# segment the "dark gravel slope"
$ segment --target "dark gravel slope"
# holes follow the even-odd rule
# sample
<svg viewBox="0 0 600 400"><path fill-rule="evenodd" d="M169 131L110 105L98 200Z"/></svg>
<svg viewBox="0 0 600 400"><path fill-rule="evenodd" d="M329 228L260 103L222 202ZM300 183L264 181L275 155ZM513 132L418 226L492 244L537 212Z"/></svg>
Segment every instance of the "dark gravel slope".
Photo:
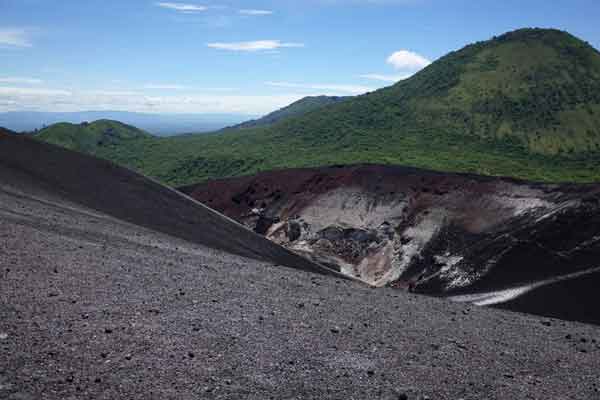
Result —
<svg viewBox="0 0 600 400"><path fill-rule="evenodd" d="M374 290L356 282L285 268L231 254L131 224L78 204L79 200L61 198L27 174L1 166L0 178L0 399L405 399L457 399L600 398L600 328L468 306L386 289ZM73 171L81 170L79 164L70 164ZM124 209L134 209L122 199ZM128 184L135 191L135 179Z"/></svg>
<svg viewBox="0 0 600 400"><path fill-rule="evenodd" d="M16 173L26 174L31 185L45 187L50 192L120 219L191 241L245 256L265 260L300 269L325 273L333 272L309 261L269 241L184 195L147 178L109 162L40 142L30 138L0 133L0 180L6 180Z"/></svg>

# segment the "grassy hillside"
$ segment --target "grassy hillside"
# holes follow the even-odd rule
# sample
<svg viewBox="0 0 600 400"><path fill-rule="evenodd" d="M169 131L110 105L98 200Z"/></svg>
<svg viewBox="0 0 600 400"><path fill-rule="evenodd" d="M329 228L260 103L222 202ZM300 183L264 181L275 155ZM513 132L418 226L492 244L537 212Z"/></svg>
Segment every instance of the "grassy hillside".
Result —
<svg viewBox="0 0 600 400"><path fill-rule="evenodd" d="M243 129L266 126L271 125L289 117L301 116L324 106L337 103L352 98L350 97L326 96L307 96L285 107L275 111L261 118L244 122L233 127L230 129Z"/></svg>
<svg viewBox="0 0 600 400"><path fill-rule="evenodd" d="M107 120L99 120L91 123L74 124L68 123L60 123L52 125L39 131L36 137L41 140L73 150L94 154L103 146L123 145L127 141L138 139L149 138L151 135L135 127L115 121Z"/></svg>
<svg viewBox="0 0 600 400"><path fill-rule="evenodd" d="M600 54L595 49L567 33L554 30L526 29L509 33L485 42L473 44L442 58L411 78L384 89L284 119L264 127L227 131L219 134L187 136L164 139L145 138L103 146L96 151L99 155L133 167L173 185L189 184L209 178L246 174L268 169L368 162L408 165L445 171L457 171L509 176L544 181L600 181Z"/></svg>

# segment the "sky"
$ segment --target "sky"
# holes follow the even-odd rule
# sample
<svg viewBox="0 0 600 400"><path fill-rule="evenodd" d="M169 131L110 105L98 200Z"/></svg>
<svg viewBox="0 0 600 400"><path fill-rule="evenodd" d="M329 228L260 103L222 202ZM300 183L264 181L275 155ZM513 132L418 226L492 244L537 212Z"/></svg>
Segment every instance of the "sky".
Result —
<svg viewBox="0 0 600 400"><path fill-rule="evenodd" d="M221 113L257 115L267 113L308 95L356 95L392 84L413 74L442 56L467 44L523 27L563 28L600 49L600 0L242 0L184 0L180 1L110 0L0 0L0 111L56 111L113 110L159 113Z"/></svg>

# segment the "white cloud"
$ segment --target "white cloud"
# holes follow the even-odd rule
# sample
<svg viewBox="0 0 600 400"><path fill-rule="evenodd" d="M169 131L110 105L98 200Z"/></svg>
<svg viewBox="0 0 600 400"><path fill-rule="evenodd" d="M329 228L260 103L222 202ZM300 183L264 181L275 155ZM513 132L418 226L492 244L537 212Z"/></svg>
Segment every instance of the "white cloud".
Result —
<svg viewBox="0 0 600 400"><path fill-rule="evenodd" d="M304 47L304 44L300 43L286 43L279 40L261 40L257 41L237 42L224 42L208 43L207 46L211 48L225 50L233 51L254 52L270 50L276 50L282 48L295 48Z"/></svg>
<svg viewBox="0 0 600 400"><path fill-rule="evenodd" d="M28 33L25 29L17 28L0 28L0 46L21 47L33 47L28 37Z"/></svg>
<svg viewBox="0 0 600 400"><path fill-rule="evenodd" d="M326 91L325 95L326 94L340 94L340 93L357 95L355 94L362 94L374 90L373 88L359 85L351 85L329 84L302 84L286 82L266 82L265 84L270 86L286 88L304 89Z"/></svg>
<svg viewBox="0 0 600 400"><path fill-rule="evenodd" d="M10 87L0 87L0 95L9 97L14 96L16 97L21 96L69 96L72 94L70 91L53 89L37 88Z"/></svg>
<svg viewBox="0 0 600 400"><path fill-rule="evenodd" d="M157 84L152 83L144 85L144 89L157 90L183 90L187 88L186 86L177 84Z"/></svg>
<svg viewBox="0 0 600 400"><path fill-rule="evenodd" d="M159 2L155 4L158 5L157 6L178 11L188 13L199 12L206 11L209 7L198 5L182 3L164 2Z"/></svg>
<svg viewBox="0 0 600 400"><path fill-rule="evenodd" d="M289 93L270 95L251 95L223 93L179 95L148 95L142 92L130 91L99 90L93 91L11 87L0 87L0 112L11 111L42 111L67 112L97 110L99 111L116 110L135 112L162 113L237 113L253 115L264 114L292 103L304 97L307 93ZM214 88L217 92L221 88ZM208 91L213 89L201 89Z"/></svg>
<svg viewBox="0 0 600 400"><path fill-rule="evenodd" d="M365 74L358 76L361 78L380 81L393 83L406 79L412 75L410 74L389 75L385 74Z"/></svg>
<svg viewBox="0 0 600 400"><path fill-rule="evenodd" d="M42 80L33 78L17 77L3 77L5 78L0 78L0 84L19 84L36 85L41 84L44 82Z"/></svg>
<svg viewBox="0 0 600 400"><path fill-rule="evenodd" d="M268 10L250 9L241 9L243 10L239 10L239 13L243 15L256 16L261 16L272 15L273 11Z"/></svg>
<svg viewBox="0 0 600 400"><path fill-rule="evenodd" d="M406 50L401 50L395 52L387 58L387 63L391 65L395 68L401 70L419 70L431 64L431 61L424 57L416 53Z"/></svg>

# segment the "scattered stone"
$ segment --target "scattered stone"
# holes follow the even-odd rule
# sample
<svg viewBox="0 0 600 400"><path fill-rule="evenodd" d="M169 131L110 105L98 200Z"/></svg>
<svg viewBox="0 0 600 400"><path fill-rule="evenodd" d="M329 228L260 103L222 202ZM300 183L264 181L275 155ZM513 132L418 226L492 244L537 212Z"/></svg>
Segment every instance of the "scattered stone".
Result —
<svg viewBox="0 0 600 400"><path fill-rule="evenodd" d="M340 329L338 326L336 326L330 329L331 333L337 334L340 333L341 330Z"/></svg>
<svg viewBox="0 0 600 400"><path fill-rule="evenodd" d="M132 355L131 354L127 354L126 356L125 354L125 359L129 361L130 360L132 359Z"/></svg>

